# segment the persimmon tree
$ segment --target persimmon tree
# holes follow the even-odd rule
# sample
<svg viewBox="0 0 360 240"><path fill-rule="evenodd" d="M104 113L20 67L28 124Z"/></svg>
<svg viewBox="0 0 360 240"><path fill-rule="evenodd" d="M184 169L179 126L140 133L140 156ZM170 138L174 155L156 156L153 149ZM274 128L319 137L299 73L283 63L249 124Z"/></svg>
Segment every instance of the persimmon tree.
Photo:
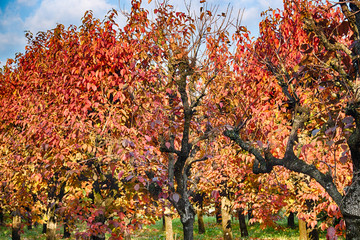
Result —
<svg viewBox="0 0 360 240"><path fill-rule="evenodd" d="M227 69L222 66L221 57L228 58L228 30L230 26L230 12L218 14L201 6L200 16L193 16L180 12L175 12L170 4L164 3L155 9L155 19L150 22L147 37L144 33L136 38L150 37L161 51L161 55L152 57L160 70L158 83L151 88L156 97L152 104L159 108L146 108L153 114L145 115L148 119L141 132L146 132L149 137L149 142L160 149L163 154L162 160L168 172L167 179L168 198L179 214L183 225L184 239L193 239L193 224L195 217L195 211L190 200L191 192L188 185L191 174L191 169L194 163L206 161L209 157L208 151L211 147L208 140L213 133L207 117L212 114L203 104L203 100L213 82L220 81ZM144 11L140 7L138 11Z"/></svg>
<svg viewBox="0 0 360 240"><path fill-rule="evenodd" d="M247 90L243 97L250 100L248 107L239 111L236 115L242 120L231 124L223 133L238 145L254 156L253 171L257 173L268 173L279 167L310 176L315 181L308 186L313 188L320 185L326 193L323 197L330 196L337 207L329 207L329 211L336 215L336 211L341 212L346 224L346 239L358 239L360 224L358 208L359 201L358 158L359 139L358 88L358 46L359 30L358 20L360 3L356 1L340 1L336 4L320 1L284 1L284 10L270 12L260 24L260 36L247 51L252 53L252 58L241 58L242 49L238 50L239 64L234 65L238 73L236 77L239 87ZM244 71L246 64L252 64L252 68ZM265 73L262 79L258 77L260 72ZM248 88L251 86L256 89L257 93ZM347 190L343 189L348 185Z"/></svg>
<svg viewBox="0 0 360 240"><path fill-rule="evenodd" d="M1 76L1 90L5 93L1 100L1 118L2 164L7 171L14 175L19 176L6 179L8 183L16 187L16 193L26 194L20 187L24 186L39 196L47 213L48 239L54 239L59 210L78 214L78 218L87 222L89 230L83 234L90 235L92 239L105 239L105 232L110 232L115 237L120 237L148 220L134 217L142 204L148 204L150 200L145 190L148 185L144 167L138 161L157 155L156 151L141 144L147 139L135 129L140 120L137 116L139 109L134 97L145 93L139 85L151 84L157 75L156 69L151 70L150 63L147 58L151 45L147 42L129 37L132 31L139 31L139 26L132 27L130 22L123 30L116 30L115 12L110 12L108 17L102 22L93 18L90 11L83 17L83 24L78 28L73 26L66 30L61 24L54 29L38 34L33 38L29 32L29 42L25 54L18 57L13 65L9 61ZM12 200L22 208L26 202L15 196ZM155 160L152 166L156 168Z"/></svg>

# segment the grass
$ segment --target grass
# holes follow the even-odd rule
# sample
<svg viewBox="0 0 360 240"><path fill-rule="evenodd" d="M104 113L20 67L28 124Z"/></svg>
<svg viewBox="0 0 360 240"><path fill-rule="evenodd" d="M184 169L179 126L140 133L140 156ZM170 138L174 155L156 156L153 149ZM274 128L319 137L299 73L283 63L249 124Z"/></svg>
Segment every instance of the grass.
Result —
<svg viewBox="0 0 360 240"><path fill-rule="evenodd" d="M270 227L263 229L260 228L259 224L254 224L248 227L249 237L245 238L241 238L241 235L237 219L234 218L232 222L232 227L233 235L234 239L265 239L292 240L299 239L299 228L291 229L286 227L287 223L285 218L277 223L280 225L275 229ZM206 226L206 234L198 234L198 228L197 221L195 221L194 228L194 239L199 240L207 240L222 239L222 230L220 225L216 224L216 220L215 217L204 217L204 221ZM145 226L144 229L137 231L132 237L132 239L139 240L146 240L165 239L165 234L162 230L162 221L158 221L155 225ZM182 239L182 225L179 219L173 219L173 230L176 237L175 239ZM320 239L325 239L326 232L320 232Z"/></svg>
<svg viewBox="0 0 360 240"><path fill-rule="evenodd" d="M232 227L234 239L265 239L292 240L299 239L299 232L298 228L294 229L290 229L286 227L286 218L278 222L279 226L277 229L271 228L261 229L258 223L248 226L249 238L241 238L240 231L237 219L234 218L232 222ZM222 239L222 233L221 226L217 224L215 217L208 217L204 216L204 220L206 229L206 234L198 234L198 228L197 221L195 221L194 228L194 240L209 240ZM147 226L140 230L138 230L133 234L131 239L136 240L154 240L165 239L165 233L162 229L162 221L160 220L153 225ZM24 229L22 236L22 240L45 240L46 238L44 234L42 234L42 225L39 225L31 230ZM182 239L182 225L179 219L173 219L173 229L176 240ZM8 227L0 227L0 240L11 240L11 229ZM320 239L326 239L324 231L320 233ZM60 240L62 232L59 227L58 232ZM338 238L339 240L344 238Z"/></svg>

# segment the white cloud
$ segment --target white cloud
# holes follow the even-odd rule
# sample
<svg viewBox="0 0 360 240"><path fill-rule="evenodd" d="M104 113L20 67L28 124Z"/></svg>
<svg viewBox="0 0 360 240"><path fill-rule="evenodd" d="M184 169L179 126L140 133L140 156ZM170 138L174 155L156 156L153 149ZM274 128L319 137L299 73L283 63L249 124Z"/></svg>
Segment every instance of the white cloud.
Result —
<svg viewBox="0 0 360 240"><path fill-rule="evenodd" d="M58 22L66 26L71 24L78 25L81 21L81 19L87 10L93 10L94 16L103 19L107 12L111 9L117 7L107 3L106 0L61 0L63 1L55 0L43 0L40 5L36 10L34 14L25 19L25 23L24 25L25 29L35 33L39 31L45 31L51 29L55 27Z"/></svg>
<svg viewBox="0 0 360 240"><path fill-rule="evenodd" d="M274 9L277 8L282 8L283 6L283 0L259 0L260 6L265 10L270 7Z"/></svg>
<svg viewBox="0 0 360 240"><path fill-rule="evenodd" d="M37 5L35 4L39 1L37 0L17 0L16 3L19 4L28 6L32 6Z"/></svg>

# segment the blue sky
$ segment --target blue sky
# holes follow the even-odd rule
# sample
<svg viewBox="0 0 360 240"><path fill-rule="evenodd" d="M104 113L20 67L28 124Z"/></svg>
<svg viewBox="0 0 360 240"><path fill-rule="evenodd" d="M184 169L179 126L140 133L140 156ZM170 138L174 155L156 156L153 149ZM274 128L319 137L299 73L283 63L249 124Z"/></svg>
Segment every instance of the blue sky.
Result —
<svg viewBox="0 0 360 240"><path fill-rule="evenodd" d="M14 58L17 52L24 52L26 43L25 31L30 31L34 34L39 31L45 31L49 29L53 29L58 22L68 27L70 24L79 25L86 10L92 10L95 17L103 19L107 12L113 8L117 10L121 9L125 10L129 10L131 0L0 0L0 66L4 65L8 58ZM208 5L219 5L220 10L229 4L234 7L234 11L244 9L244 13L242 21L242 25L247 26L252 33L256 35L258 31L258 24L261 20L260 13L270 7L275 8L280 8L283 0L207 0ZM178 10L184 10L184 0L170 0L170 3L175 6ZM200 0L188 0L191 4L193 8L200 8ZM150 5L144 0L144 8L153 9L154 0ZM118 20L120 24L125 21L120 16Z"/></svg>

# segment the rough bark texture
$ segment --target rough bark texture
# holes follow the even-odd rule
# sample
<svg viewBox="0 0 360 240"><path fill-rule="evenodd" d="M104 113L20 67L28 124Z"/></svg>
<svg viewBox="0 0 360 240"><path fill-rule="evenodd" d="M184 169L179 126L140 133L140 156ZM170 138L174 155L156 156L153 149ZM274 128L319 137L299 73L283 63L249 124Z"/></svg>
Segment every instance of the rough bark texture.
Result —
<svg viewBox="0 0 360 240"><path fill-rule="evenodd" d="M181 221L183 225L184 240L193 240L193 229L194 219L194 215L193 217L189 217L186 221L181 220Z"/></svg>
<svg viewBox="0 0 360 240"><path fill-rule="evenodd" d="M241 237L246 237L248 236L248 232L245 219L245 215L243 213L243 209L239 209L238 211L239 227L240 227Z"/></svg>
<svg viewBox="0 0 360 240"><path fill-rule="evenodd" d="M231 225L231 203L228 197L226 196L222 196L221 199L221 208L222 220L222 224L223 236L224 240L232 240L233 238L232 230Z"/></svg>
<svg viewBox="0 0 360 240"><path fill-rule="evenodd" d="M346 235L347 239L360 239L360 171L360 115L356 109L359 104L350 104L347 109L346 113L354 117L356 125L356 129L347 140L349 148L350 148L352 161L353 165L353 178L352 183L347 190L344 196L340 205L341 212L343 216L346 223Z"/></svg>
<svg viewBox="0 0 360 240"><path fill-rule="evenodd" d="M287 220L287 225L288 227L293 229L294 227L295 229L295 214L292 212L290 212L288 217Z"/></svg>
<svg viewBox="0 0 360 240"><path fill-rule="evenodd" d="M21 226L21 216L16 212L13 213L12 231L12 240L20 240L21 238L20 234Z"/></svg>
<svg viewBox="0 0 360 240"><path fill-rule="evenodd" d="M173 231L172 222L172 216L171 212L169 208L166 208L164 213L165 233L166 240L173 240L173 235L174 235Z"/></svg>

